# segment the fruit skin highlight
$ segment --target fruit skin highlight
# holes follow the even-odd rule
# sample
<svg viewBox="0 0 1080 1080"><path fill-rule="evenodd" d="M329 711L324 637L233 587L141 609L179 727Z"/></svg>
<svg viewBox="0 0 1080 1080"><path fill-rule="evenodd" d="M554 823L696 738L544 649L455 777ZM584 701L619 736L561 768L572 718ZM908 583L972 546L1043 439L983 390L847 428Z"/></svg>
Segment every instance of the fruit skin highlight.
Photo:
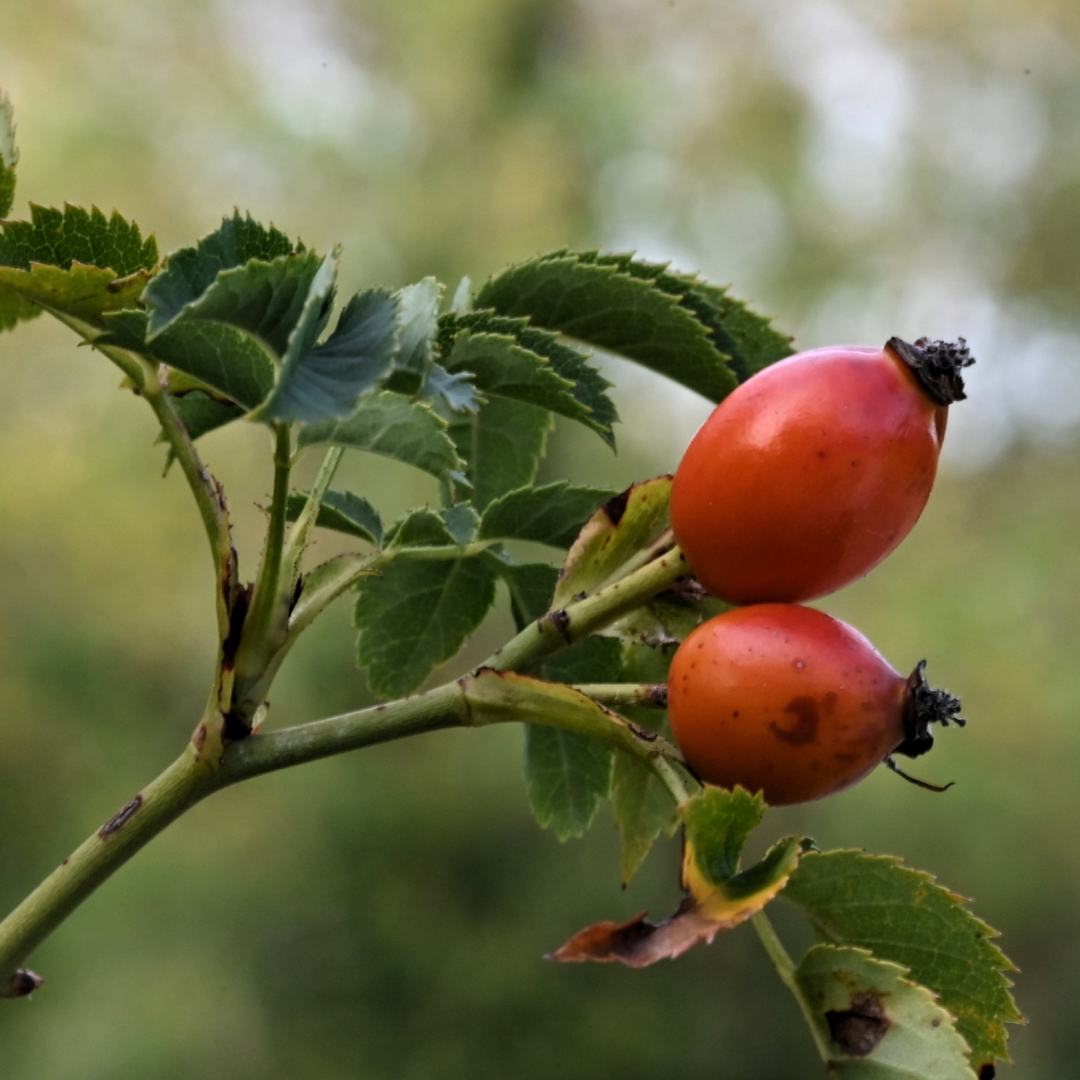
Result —
<svg viewBox="0 0 1080 1080"><path fill-rule="evenodd" d="M901 542L921 515L933 485L950 403L965 397L960 370L973 362L962 338L957 345L921 339L912 346L893 337L884 349L861 346L835 346L800 353L766 368L741 385L718 406L692 440L676 472L670 505L673 532L698 580L710 592L729 603L800 602L828 594L867 573Z"/></svg>
<svg viewBox="0 0 1080 1080"><path fill-rule="evenodd" d="M762 604L729 611L700 625L684 640L673 658L668 678L668 705L672 732L690 768L705 782L730 789L738 784L751 792L762 791L767 804L778 806L805 802L833 794L857 782L895 752L917 757L932 746L929 723L961 723L958 700L926 686L921 663L910 678L897 673L860 632L819 610L787 604Z"/></svg>

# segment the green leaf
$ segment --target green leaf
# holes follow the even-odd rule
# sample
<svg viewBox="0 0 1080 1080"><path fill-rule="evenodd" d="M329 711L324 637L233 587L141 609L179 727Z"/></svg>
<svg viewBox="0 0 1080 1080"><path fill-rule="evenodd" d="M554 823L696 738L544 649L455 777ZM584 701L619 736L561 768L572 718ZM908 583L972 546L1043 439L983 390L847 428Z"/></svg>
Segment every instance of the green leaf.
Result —
<svg viewBox="0 0 1080 1080"><path fill-rule="evenodd" d="M151 359L181 371L234 402L246 411L256 408L271 390L275 376L274 365L266 351L250 336L223 323L200 320L181 321L172 325L150 342L145 341L149 318L143 311L126 311L104 316L105 333L96 340L96 344L107 344L138 352Z"/></svg>
<svg viewBox="0 0 1080 1080"><path fill-rule="evenodd" d="M438 561L402 560L384 566L381 576L365 578L358 584L355 619L358 632L358 661L366 669L371 690L384 701L416 691L436 666L452 658L484 619L493 602L495 593L495 573L483 558Z"/></svg>
<svg viewBox="0 0 1080 1080"><path fill-rule="evenodd" d="M534 815L541 827L550 827L561 841L583 835L590 825L601 802L610 793L613 764L613 750L598 740L575 732L552 727L525 724L525 772L528 795Z"/></svg>
<svg viewBox="0 0 1080 1080"><path fill-rule="evenodd" d="M542 827L551 827L561 841L583 835L593 820L600 802L610 795L615 753L612 748L594 738L577 732L526 723L525 754L525 775L528 794L535 817ZM542 677L555 683L617 682L622 667L621 650L617 643L591 636L547 663L541 669Z"/></svg>
<svg viewBox="0 0 1080 1080"><path fill-rule="evenodd" d="M592 423L588 408L573 397L574 383L560 376L545 358L519 345L512 336L484 333L466 333L459 336L443 365L450 374L468 372L479 390L486 394L494 394L542 407L587 424Z"/></svg>
<svg viewBox="0 0 1080 1080"><path fill-rule="evenodd" d="M639 550L656 538L668 525L668 510L672 481L669 475L637 484L605 503L585 525L569 550L554 598L554 604L561 607L580 593L589 593L602 584Z"/></svg>
<svg viewBox="0 0 1080 1080"><path fill-rule="evenodd" d="M342 312L335 330L325 342L312 348L323 314L332 300L336 258L332 268L329 256L320 275L313 283L308 305L286 353L277 387L264 408L267 419L312 423L349 416L355 409L360 396L376 388L389 372L397 340L397 301L387 290L375 289L354 296Z"/></svg>
<svg viewBox="0 0 1080 1080"><path fill-rule="evenodd" d="M320 527L326 528L369 541L377 546L381 544L383 535L383 523L377 510L364 498L351 492L328 490L323 497L315 524ZM296 492L289 495L287 505L287 520L294 521L301 515L308 498L309 492Z"/></svg>
<svg viewBox="0 0 1080 1080"><path fill-rule="evenodd" d="M231 402L224 402L201 391L194 391L174 398L175 407L179 418L190 436L194 440L243 416L245 411ZM164 442L164 434L158 440Z"/></svg>
<svg viewBox="0 0 1080 1080"><path fill-rule="evenodd" d="M714 401L720 401L736 384L735 375L711 340L708 328L676 298L647 278L625 272L617 263L599 264L573 254L557 253L514 265L485 284L476 299L478 307L490 307L504 315L528 317L534 325L561 333L626 357L667 376Z"/></svg>
<svg viewBox="0 0 1080 1080"><path fill-rule="evenodd" d="M19 156L15 141L15 128L12 105L7 94L0 92L0 219L6 218L12 208L16 183L15 169ZM4 317L0 313L0 327Z"/></svg>
<svg viewBox="0 0 1080 1080"><path fill-rule="evenodd" d="M465 465L471 488L471 500L480 513L498 496L532 483L545 448L547 435L552 428L551 414L546 410L510 399L494 397L481 406L475 415L456 416L451 419L449 432Z"/></svg>
<svg viewBox="0 0 1080 1080"><path fill-rule="evenodd" d="M899 965L879 960L863 949L818 944L808 951L796 971L796 980L810 1006L821 1044L829 1048L828 1073L844 1080L977 1080L967 1061L968 1046L956 1030L952 1017L935 1000L934 994L904 977L909 973Z"/></svg>
<svg viewBox="0 0 1080 1080"><path fill-rule="evenodd" d="M74 264L112 270L114 279L122 279L154 268L158 258L157 244L153 236L143 240L138 226L125 220L115 210L108 220L96 206L89 211L66 204L63 211L31 204L31 222L8 220L0 224L0 266L28 270L34 262L65 270L71 269Z"/></svg>
<svg viewBox="0 0 1080 1080"><path fill-rule="evenodd" d="M546 360L559 377L573 384L571 392L575 400L588 411L588 419L583 421L600 435L608 445L614 447L613 425L618 419L617 411L606 391L613 385L589 362L589 355L560 341L557 335L530 325L526 319L506 317L488 310L462 315L447 314L440 320L439 343L442 354L446 356L451 353L457 340L464 334L488 334L513 338L518 346ZM581 419L576 413L572 418Z"/></svg>
<svg viewBox="0 0 1080 1080"><path fill-rule="evenodd" d="M254 259L240 266L221 271L204 291L174 314L166 308L169 317L154 306L155 290L147 288L146 300L151 312L148 336L151 340L171 326L190 319L206 320L227 324L252 335L270 350L275 359L282 357L307 304L313 284L326 262L313 252L283 254L269 263Z"/></svg>
<svg viewBox="0 0 1080 1080"><path fill-rule="evenodd" d="M317 445L335 445L367 451L398 460L425 471L449 484L452 480L451 474L464 467L447 432L447 424L427 405L411 401L405 396L388 391L380 391L362 398L355 412L345 420L312 424L301 429L298 441L301 448Z"/></svg>
<svg viewBox="0 0 1080 1080"><path fill-rule="evenodd" d="M1015 968L991 940L998 934L967 910L964 899L936 884L930 874L909 869L896 858L842 850L806 856L784 895L803 909L827 942L870 949L878 959L892 961L908 969L914 981L938 993L941 1005L957 1018L957 1029L972 1049L972 1063L977 1072L984 1063L1008 1059L1006 1023L1021 1020L1009 991L1011 983L1004 973Z"/></svg>
<svg viewBox="0 0 1080 1080"><path fill-rule="evenodd" d="M688 803L682 814L686 826L688 842L694 846L696 863L705 879L712 884L728 882L738 874L742 850L749 836L762 820L765 806L761 793L751 795L738 785L733 791L710 787Z"/></svg>
<svg viewBox="0 0 1080 1080"><path fill-rule="evenodd" d="M670 271L667 264L655 264L636 259L631 255L606 255L591 252L578 255L584 261L616 266L622 272L649 281L675 299L707 328L711 342L728 362L741 383L762 368L791 354L790 339L772 328L770 321L753 313L742 303L730 297L725 289L699 280L696 274L686 274Z"/></svg>
<svg viewBox="0 0 1080 1080"><path fill-rule="evenodd" d="M295 245L272 225L269 229L236 211L232 218L223 219L221 227L191 247L171 253L164 268L144 296L151 313L149 334L152 338L181 316L194 313L200 299L206 294L207 310L218 313L214 315L202 314L197 317L218 318L233 309L234 324L254 334L253 324L264 324L273 330L276 353L283 353L291 327L283 313L293 308L297 317L306 297L310 281L318 270L320 260L313 255L290 260L288 256L304 256L303 244ZM220 273L240 268L241 274L226 275L223 283L214 288ZM255 267L245 267L251 260L257 260ZM267 265L279 260L272 272Z"/></svg>
<svg viewBox="0 0 1080 1080"><path fill-rule="evenodd" d="M613 807L616 824L620 829L622 844L620 871L623 885L628 884L662 831L671 835L680 823L673 797L653 771L637 759L627 754L616 754L613 784ZM620 682L665 684L674 649L653 648L636 644L623 644ZM621 711L623 715L640 726L666 736L670 735L666 711L646 708L628 708Z"/></svg>
<svg viewBox="0 0 1080 1080"><path fill-rule="evenodd" d="M387 547L424 547L453 545L456 541L442 515L427 507L420 507L409 512L390 526L385 535L385 543Z"/></svg>
<svg viewBox="0 0 1080 1080"><path fill-rule="evenodd" d="M478 533L480 539L501 538L527 540L565 548L571 545L584 524L600 506L616 494L614 490L586 487L571 487L566 480L542 488L525 487L508 493L488 505L483 514Z"/></svg>
<svg viewBox="0 0 1080 1080"><path fill-rule="evenodd" d="M614 762L613 789L613 807L615 819L621 835L620 876L624 887L628 884L642 863L661 832L673 828L677 823L674 799L651 769L639 760L627 754L616 754Z"/></svg>
<svg viewBox="0 0 1080 1080"><path fill-rule="evenodd" d="M512 615L519 633L528 623L538 619L549 610L558 574L557 568L545 563L528 563L524 564L504 564L500 569L500 573L506 583L510 594Z"/></svg>
<svg viewBox="0 0 1080 1080"><path fill-rule="evenodd" d="M444 287L433 277L429 277L398 291L398 322L400 329L400 344L393 360L393 372L388 387L400 393L416 393L426 382L434 353L434 345L438 324L438 311Z"/></svg>
<svg viewBox="0 0 1080 1080"><path fill-rule="evenodd" d="M614 683L620 680L623 668L623 653L621 644L611 639L590 636L546 662L541 669L542 677L553 682L574 683Z"/></svg>
<svg viewBox="0 0 1080 1080"><path fill-rule="evenodd" d="M11 329L19 322L32 319L40 315L43 309L19 293L5 289L0 288L0 331Z"/></svg>
<svg viewBox="0 0 1080 1080"><path fill-rule="evenodd" d="M791 338L776 331L768 320L750 310L745 304L729 296L723 288L702 282L694 282L684 295L682 303L693 310L701 322L709 328L711 337L718 350L730 357L729 362L741 383L758 371L792 354Z"/></svg>
<svg viewBox="0 0 1080 1080"><path fill-rule="evenodd" d="M14 318L28 318L29 302L98 326L103 313L133 307L143 292L157 258L156 242L152 236L143 241L138 227L114 213L109 220L95 207L89 212L69 205L63 211L31 205L31 221L0 221L0 324L11 325Z"/></svg>
<svg viewBox="0 0 1080 1080"><path fill-rule="evenodd" d="M418 395L422 400L431 402L437 407L441 405L453 412L466 412L475 414L479 408L482 400L472 382L472 375L468 372L460 372L451 376L440 364L432 363L429 367L423 384Z"/></svg>
<svg viewBox="0 0 1080 1080"><path fill-rule="evenodd" d="M480 520L479 516L470 503L458 503L440 511L440 515L444 521L455 542L463 546L471 542L476 536Z"/></svg>

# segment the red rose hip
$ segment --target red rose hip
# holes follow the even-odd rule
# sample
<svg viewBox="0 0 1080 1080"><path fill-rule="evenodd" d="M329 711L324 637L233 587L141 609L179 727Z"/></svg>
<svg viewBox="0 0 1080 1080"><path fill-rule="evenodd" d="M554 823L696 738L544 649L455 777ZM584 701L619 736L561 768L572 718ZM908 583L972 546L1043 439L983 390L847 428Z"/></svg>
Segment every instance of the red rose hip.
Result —
<svg viewBox="0 0 1080 1080"><path fill-rule="evenodd" d="M673 532L697 578L707 590L730 603L797 602L825 595L867 573L902 541L920 516L933 485L950 403L965 397L960 370L973 362L962 338L957 345L922 340L911 346L894 337L884 348L837 346L800 353L761 371L727 396L693 438L676 472L670 504Z"/></svg>
<svg viewBox="0 0 1080 1080"><path fill-rule="evenodd" d="M958 700L926 686L921 663L910 678L898 674L857 630L817 610L796 605L762 604L729 611L697 627L678 648L669 672L668 701L672 732L691 769L705 782L728 788L740 785L752 792L763 791L766 802L775 806L804 802L832 794L855 783L884 760L895 769L890 757L894 752L917 757L933 745L930 723L960 723Z"/></svg>

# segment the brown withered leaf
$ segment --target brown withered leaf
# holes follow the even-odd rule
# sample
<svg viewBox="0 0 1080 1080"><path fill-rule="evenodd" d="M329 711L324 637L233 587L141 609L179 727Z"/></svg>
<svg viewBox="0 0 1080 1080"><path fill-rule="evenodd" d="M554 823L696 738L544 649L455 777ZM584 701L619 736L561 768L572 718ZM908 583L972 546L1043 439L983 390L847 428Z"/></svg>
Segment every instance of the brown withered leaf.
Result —
<svg viewBox="0 0 1080 1080"><path fill-rule="evenodd" d="M703 794L689 801L681 810L685 831L681 884L686 894L673 916L659 923L649 922L644 913L623 923L606 921L584 929L548 957L561 962L619 962L631 968L643 968L662 959L674 959L698 943L710 944L718 932L732 928L762 909L786 884L807 844L801 837L788 837L775 844L758 864L746 871L739 871L739 856L750 833L760 821L764 808L760 794L752 796L740 787L731 792L708 786Z"/></svg>

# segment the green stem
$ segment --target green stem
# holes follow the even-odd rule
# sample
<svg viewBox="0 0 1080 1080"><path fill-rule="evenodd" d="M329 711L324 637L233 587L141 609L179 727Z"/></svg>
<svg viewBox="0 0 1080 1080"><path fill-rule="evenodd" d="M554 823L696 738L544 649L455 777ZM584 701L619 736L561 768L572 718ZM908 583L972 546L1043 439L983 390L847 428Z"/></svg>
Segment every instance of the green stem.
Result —
<svg viewBox="0 0 1080 1080"><path fill-rule="evenodd" d="M795 998L808 1024L818 1052L823 1062L827 1064L832 1060L832 1055L819 1025L819 1019L797 980L795 966L765 912L761 910L754 914L751 920L758 935L781 980Z"/></svg>
<svg viewBox="0 0 1080 1080"><path fill-rule="evenodd" d="M201 461L193 442L179 418L172 398L159 381L157 364L125 349L95 343L101 332L91 324L58 311L49 309L58 320L76 333L117 366L151 407L174 456L194 496L210 546L217 580L228 570L232 553L228 514L222 491ZM228 610L219 597L218 610L219 631L222 640L228 631Z"/></svg>
<svg viewBox="0 0 1080 1080"><path fill-rule="evenodd" d="M311 530L317 519L323 500L344 453L344 447L334 446L327 451L303 510L295 523L285 551L284 562L295 571Z"/></svg>
<svg viewBox="0 0 1080 1080"><path fill-rule="evenodd" d="M257 578L235 663L235 702L248 717L261 702L261 693L265 688L267 666L284 643L287 630L288 605L291 598L292 581L283 585L283 561L287 523L287 506L292 456L291 437L288 425L274 424L274 486L266 537Z"/></svg>
<svg viewBox="0 0 1080 1080"><path fill-rule="evenodd" d="M606 706L617 709L626 707L667 708L667 684L576 684L572 687L590 698Z"/></svg>
<svg viewBox="0 0 1080 1080"><path fill-rule="evenodd" d="M666 590L688 575L689 570L681 550L676 546L630 574L579 601L574 602L531 623L506 645L494 653L482 666L503 670L521 671L556 654L615 621L650 598Z"/></svg>
<svg viewBox="0 0 1080 1080"><path fill-rule="evenodd" d="M156 779L90 837L0 923L0 972L6 974L13 970L101 884L154 836L213 789L213 776L197 765L193 746L188 744L181 756Z"/></svg>

